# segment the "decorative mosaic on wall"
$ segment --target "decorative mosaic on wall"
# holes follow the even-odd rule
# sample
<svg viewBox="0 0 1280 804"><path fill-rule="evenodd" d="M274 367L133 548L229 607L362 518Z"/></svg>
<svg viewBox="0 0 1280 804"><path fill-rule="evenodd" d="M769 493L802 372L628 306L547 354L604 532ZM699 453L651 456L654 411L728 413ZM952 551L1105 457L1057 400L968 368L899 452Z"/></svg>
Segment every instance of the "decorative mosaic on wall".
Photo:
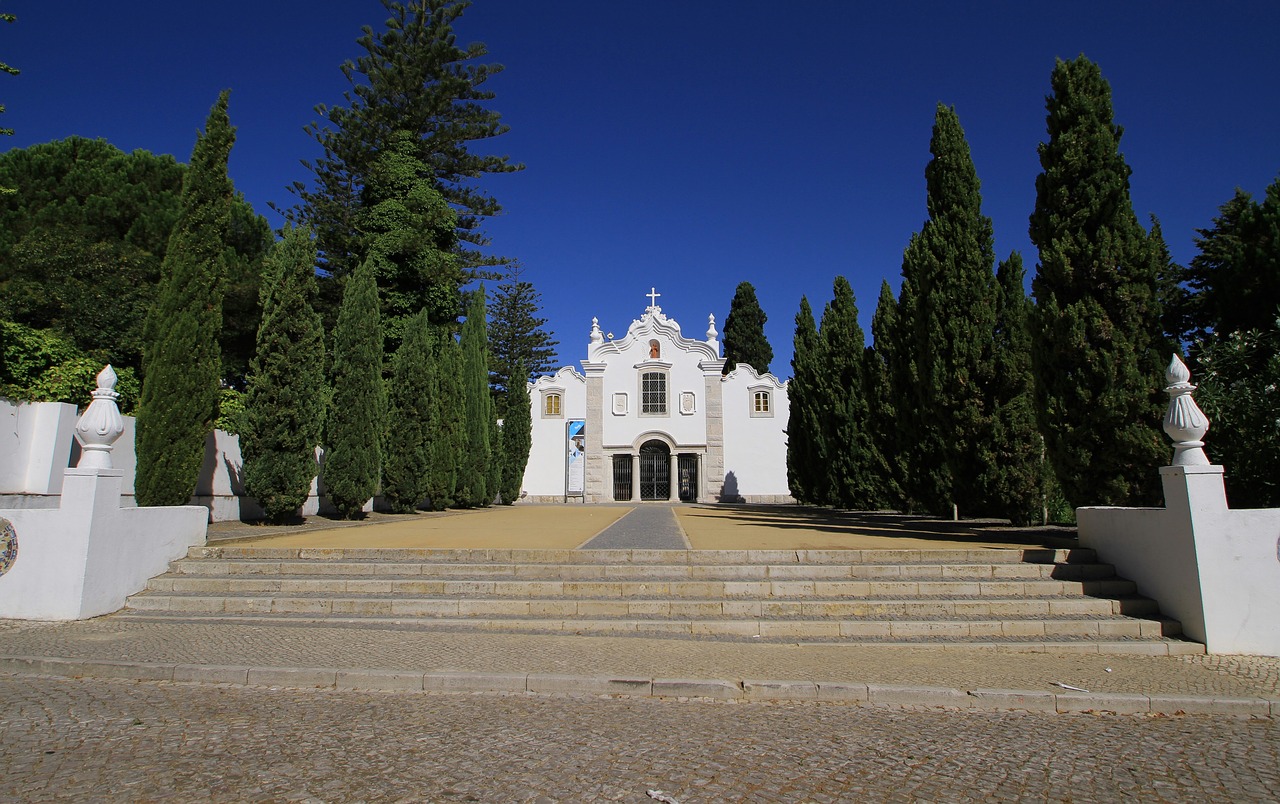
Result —
<svg viewBox="0 0 1280 804"><path fill-rule="evenodd" d="M18 550L18 543L16 531L11 521L0 517L0 577L10 570L16 561Z"/></svg>

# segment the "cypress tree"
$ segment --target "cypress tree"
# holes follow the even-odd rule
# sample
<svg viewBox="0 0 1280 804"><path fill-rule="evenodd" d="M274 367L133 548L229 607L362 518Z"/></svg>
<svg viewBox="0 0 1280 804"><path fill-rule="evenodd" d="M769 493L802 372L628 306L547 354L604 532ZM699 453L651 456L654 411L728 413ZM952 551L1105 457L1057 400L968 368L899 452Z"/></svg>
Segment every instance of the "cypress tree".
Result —
<svg viewBox="0 0 1280 804"><path fill-rule="evenodd" d="M267 257L261 293L262 318L257 333L256 355L250 365L245 404L245 424L240 440L244 463L244 481L247 493L257 499L271 522L282 522L294 516L305 501L317 471L315 448L320 440L323 411L324 355L322 323L312 306L315 290L316 249L309 230L286 225L283 235Z"/></svg>
<svg viewBox="0 0 1280 804"><path fill-rule="evenodd" d="M505 400L506 406L501 429L502 461L502 475L500 489L502 504L509 505L518 500L531 448L531 403L527 383L522 380L508 387ZM527 373L522 365L517 365L515 376L523 378Z"/></svg>
<svg viewBox="0 0 1280 804"><path fill-rule="evenodd" d="M899 455L900 413L892 382L892 374L897 346L894 341L897 331L897 305L887 279L882 284L877 306L872 322L873 344L865 350L865 369L869 427L878 462L875 474L879 486L878 495L888 507L901 508L904 504L901 482L903 470Z"/></svg>
<svg viewBox="0 0 1280 804"><path fill-rule="evenodd" d="M453 335L446 331L440 331L436 339L435 352L436 359L431 408L432 455L428 479L428 492L433 510L439 510L459 504L458 481L462 463L465 458L465 405L461 346Z"/></svg>
<svg viewBox="0 0 1280 804"><path fill-rule="evenodd" d="M220 374L219 343L222 321L222 296L225 277L225 244L233 189L227 175L227 160L236 135L227 115L228 91L222 92L210 113L203 133L198 137L183 185L180 218L171 233L162 269L162 286L144 328L144 379L137 423L135 496L140 506L187 504L194 492L203 458L206 438L216 417Z"/></svg>
<svg viewBox="0 0 1280 804"><path fill-rule="evenodd" d="M922 460L915 467L917 499L935 513L946 513L960 500L980 501L982 494L976 483L982 472L979 447L989 432L990 412L986 397L992 378L991 352L995 302L994 251L991 219L981 214L980 184L955 109L938 105L930 147L933 156L925 170L929 218L905 251L902 271L915 293L910 346L917 365L916 406L909 431Z"/></svg>
<svg viewBox="0 0 1280 804"><path fill-rule="evenodd" d="M980 445L986 470L982 483L988 494L988 505L992 513L1009 518L1014 525L1025 526L1037 521L1042 514L1047 481L1043 441L1039 434L1036 421L1029 324L1032 306L1024 290L1024 272L1021 254L1014 252L998 266L997 276L999 293L996 318L994 351L995 379L992 388L993 412L992 435Z"/></svg>
<svg viewBox="0 0 1280 804"><path fill-rule="evenodd" d="M326 424L326 451L323 475L327 496L341 518L354 518L360 515L364 505L376 492L380 473L385 410L385 395L381 373L383 345L373 259L360 266L347 280L335 331L332 370L332 397Z"/></svg>
<svg viewBox="0 0 1280 804"><path fill-rule="evenodd" d="M859 324L854 293L846 278L838 275L834 282L832 302L825 307L819 331L819 365L825 367L818 379L819 419L822 433L816 458L827 479L820 484L827 505L866 510L882 507L883 501L879 497L880 484L875 479L876 456L871 437L863 369L865 336Z"/></svg>
<svg viewBox="0 0 1280 804"><path fill-rule="evenodd" d="M432 417L431 413L434 373L429 314L426 309L408 321L403 329L400 345L394 356L391 382L388 388L388 427L387 448L383 463L382 497L395 509L402 512L411 512L428 497L430 464L433 447Z"/></svg>
<svg viewBox="0 0 1280 804"><path fill-rule="evenodd" d="M492 454L492 436L493 420L489 384L485 294L482 285L472 295L461 334L464 425L464 443L457 485L457 499L460 504L470 507L480 507L490 504L492 497L488 484Z"/></svg>
<svg viewBox="0 0 1280 804"><path fill-rule="evenodd" d="M750 282L741 282L736 289L724 325L723 340L726 360L723 373L727 374L735 369L738 363L747 363L760 374L768 373L773 356L773 351L764 334L764 325L768 319L759 304L754 287Z"/></svg>
<svg viewBox="0 0 1280 804"><path fill-rule="evenodd" d="M1073 506L1148 504L1158 499L1155 468L1167 461L1167 450L1159 425L1165 404L1159 383L1167 356L1159 353L1161 330L1157 288L1160 269L1158 252L1133 213L1129 192L1130 171L1119 149L1122 129L1113 122L1110 88L1097 66L1083 56L1056 65L1051 78L1053 92L1046 101L1048 141L1038 146L1042 172L1036 179L1037 202L1030 220L1030 238L1040 251L1034 284L1033 363L1037 381L1037 409L1050 460L1065 496Z"/></svg>
<svg viewBox="0 0 1280 804"><path fill-rule="evenodd" d="M789 417L787 427L787 468L788 484L791 494L798 502L812 504L819 502L819 478L822 472L817 460L822 434L818 412L818 380L823 370L820 360L818 331L808 298L802 297L796 319L792 365L792 378L788 384Z"/></svg>

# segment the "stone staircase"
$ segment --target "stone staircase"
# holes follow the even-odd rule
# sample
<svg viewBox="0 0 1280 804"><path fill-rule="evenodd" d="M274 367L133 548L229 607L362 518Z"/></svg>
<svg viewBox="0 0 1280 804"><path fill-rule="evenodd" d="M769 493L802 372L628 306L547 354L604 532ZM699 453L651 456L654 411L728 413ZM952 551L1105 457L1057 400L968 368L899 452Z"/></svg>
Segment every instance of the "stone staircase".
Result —
<svg viewBox="0 0 1280 804"><path fill-rule="evenodd" d="M1004 649L1167 654L1204 652L1202 645L1178 640L1180 623L1160 616L1156 603L1139 595L1088 549L822 550L779 551L318 549L213 546L195 548L130 600L120 616L132 619L182 619L569 634L664 636L794 642L998 645Z"/></svg>

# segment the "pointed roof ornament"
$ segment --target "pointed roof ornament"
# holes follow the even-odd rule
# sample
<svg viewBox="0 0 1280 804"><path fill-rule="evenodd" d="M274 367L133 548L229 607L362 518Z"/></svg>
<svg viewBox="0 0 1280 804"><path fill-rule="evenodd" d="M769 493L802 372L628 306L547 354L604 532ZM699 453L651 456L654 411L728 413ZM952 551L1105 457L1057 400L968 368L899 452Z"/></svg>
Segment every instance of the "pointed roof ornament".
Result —
<svg viewBox="0 0 1280 804"><path fill-rule="evenodd" d="M1174 442L1174 451L1171 466L1198 466L1211 465L1203 449L1203 438L1209 428L1209 422L1191 395L1197 387L1189 382L1190 372L1178 355L1174 354L1165 374L1168 385L1164 390L1170 395L1170 402L1165 415L1163 428Z"/></svg>

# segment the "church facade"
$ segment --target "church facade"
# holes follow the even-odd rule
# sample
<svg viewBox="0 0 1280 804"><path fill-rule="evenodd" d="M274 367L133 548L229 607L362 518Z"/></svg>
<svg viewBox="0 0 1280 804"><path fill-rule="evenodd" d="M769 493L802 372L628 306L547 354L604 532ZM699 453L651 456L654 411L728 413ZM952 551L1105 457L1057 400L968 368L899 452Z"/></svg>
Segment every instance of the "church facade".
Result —
<svg viewBox="0 0 1280 804"><path fill-rule="evenodd" d="M620 338L607 337L594 318L581 372L570 366L531 382L532 446L523 481L524 499L543 502L578 500L589 503L658 501L711 502L788 502L785 429L789 413L786 384L743 363L722 377L724 365L713 315L703 341L684 337L678 323L662 314L655 290L645 311Z"/></svg>

